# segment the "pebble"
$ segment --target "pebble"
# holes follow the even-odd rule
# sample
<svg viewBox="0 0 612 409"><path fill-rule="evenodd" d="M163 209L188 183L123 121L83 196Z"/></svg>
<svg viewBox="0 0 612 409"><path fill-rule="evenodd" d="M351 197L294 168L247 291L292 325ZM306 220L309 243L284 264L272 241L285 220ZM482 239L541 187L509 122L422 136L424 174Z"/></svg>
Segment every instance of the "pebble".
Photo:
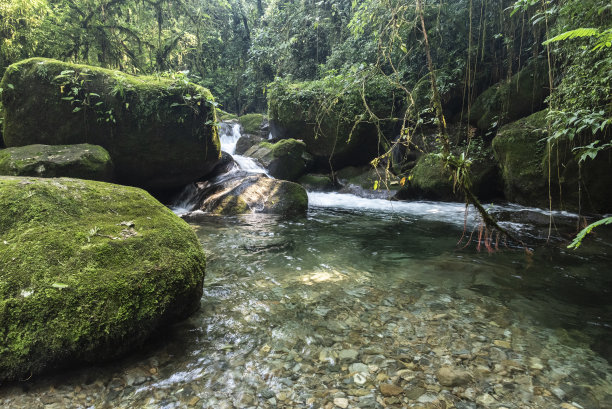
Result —
<svg viewBox="0 0 612 409"><path fill-rule="evenodd" d="M366 376L362 373L356 373L353 377L353 381L358 385L364 385L367 381L367 380Z"/></svg>
<svg viewBox="0 0 612 409"><path fill-rule="evenodd" d="M351 349L344 349L346 350L341 350L338 355L338 358L343 361L352 361L358 358L359 353L357 350Z"/></svg>
<svg viewBox="0 0 612 409"><path fill-rule="evenodd" d="M449 387L466 385L472 381L473 377L471 373L462 369L446 366L444 366L437 371L437 378L441 385Z"/></svg>
<svg viewBox="0 0 612 409"><path fill-rule="evenodd" d="M361 373L369 373L369 369L368 366L362 363L353 363L355 364L351 364L348 369L350 373L356 373L354 372Z"/></svg>
<svg viewBox="0 0 612 409"><path fill-rule="evenodd" d="M337 406L344 409L348 407L349 403L348 399L344 398L334 398L333 403Z"/></svg>
<svg viewBox="0 0 612 409"><path fill-rule="evenodd" d="M389 384L385 383L380 385L380 391L383 396L395 396L400 395L404 392L403 388L394 384Z"/></svg>

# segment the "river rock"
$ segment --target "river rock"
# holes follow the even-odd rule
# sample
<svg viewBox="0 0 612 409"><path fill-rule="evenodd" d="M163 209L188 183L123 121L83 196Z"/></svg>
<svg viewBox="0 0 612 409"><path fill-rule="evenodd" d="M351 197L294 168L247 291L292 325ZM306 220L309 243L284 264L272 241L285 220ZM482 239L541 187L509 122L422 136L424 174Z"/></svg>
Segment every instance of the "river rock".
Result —
<svg viewBox="0 0 612 409"><path fill-rule="evenodd" d="M336 406L344 409L348 407L349 404L348 399L344 398L334 398L333 402Z"/></svg>
<svg viewBox="0 0 612 409"><path fill-rule="evenodd" d="M242 133L250 135L257 137L267 138L269 132L267 119L264 115L256 113L251 113L238 117L237 119L240 124L242 129Z"/></svg>
<svg viewBox="0 0 612 409"><path fill-rule="evenodd" d="M299 184L282 180L272 179L262 174L254 174L243 171L235 171L220 175L207 181L197 183L194 202L198 203L197 208L207 212L226 215L232 215L252 212L274 214L288 215L305 214L308 207L308 199L306 191Z"/></svg>
<svg viewBox="0 0 612 409"><path fill-rule="evenodd" d="M259 144L260 143L265 141L265 139L257 136L245 134L246 135L241 136L236 143L234 153L240 155L244 155L244 153L248 151L251 147Z"/></svg>
<svg viewBox="0 0 612 409"><path fill-rule="evenodd" d="M471 373L462 369L448 366L445 366L440 368L437 372L437 377L440 384L448 387L461 386L465 385L469 383L474 379Z"/></svg>
<svg viewBox="0 0 612 409"><path fill-rule="evenodd" d="M108 150L115 166L115 175L119 183L153 189L163 189L183 186L206 175L220 159L220 144L215 125L216 117L212 96L207 89L181 80L157 77L133 76L117 71L41 58L33 58L8 66L1 83L4 112L4 142L8 148L36 144L59 145L86 143L99 145Z"/></svg>
<svg viewBox="0 0 612 409"><path fill-rule="evenodd" d="M273 144L265 141L253 146L246 151L244 155L258 160L268 171L270 175L278 179L293 181L297 180L303 175L307 168L308 157L305 153L305 146L304 142L293 139L285 139Z"/></svg>
<svg viewBox="0 0 612 409"><path fill-rule="evenodd" d="M511 77L509 81L503 81L487 89L476 98L470 110L469 121L475 126L485 131L519 119L539 110L543 107L545 99L549 92L547 61L540 58L531 61L521 70Z"/></svg>
<svg viewBox="0 0 612 409"><path fill-rule="evenodd" d="M380 390L382 395L385 396L396 396L401 395L404 391L405 390L401 387L393 384L390 384L384 383L380 385Z"/></svg>
<svg viewBox="0 0 612 409"><path fill-rule="evenodd" d="M459 186L453 186L453 181L449 179L449 173L444 167L442 159L437 154L425 154L420 157L411 172L410 176L395 197L402 200L415 199L421 199L451 201L463 201L463 194ZM498 165L490 148L474 158L470 168L471 190L482 200L498 198L503 196L502 182Z"/></svg>
<svg viewBox="0 0 612 409"><path fill-rule="evenodd" d="M113 165L109 153L103 148L97 145L79 144L77 145L31 145L0 150L0 175L20 176L55 177L70 177L84 179L104 181L113 181Z"/></svg>
<svg viewBox="0 0 612 409"><path fill-rule="evenodd" d="M140 189L99 182L64 178L50 179L1 176L0 184L0 277L0 380L24 379L50 369L82 363L95 363L115 358L139 346L157 329L187 316L199 307L204 276L205 258L200 243L189 226L146 192Z"/></svg>
<svg viewBox="0 0 612 409"><path fill-rule="evenodd" d="M268 89L269 114L270 118L270 131L275 139L293 138L303 140L306 145L306 151L314 157L315 165L318 169L329 169L330 165L336 169L348 166L359 166L367 164L381 153L379 146L379 137L376 126L368 121L358 122L354 119L363 113L362 87L348 87L341 81L328 81L324 80L297 82L290 83L284 80L279 80L271 84ZM402 102L393 96L395 89L384 77L370 77L365 85L365 93L364 98L375 115L381 118L393 117ZM388 121L381 125L385 134L392 135L399 131L400 121Z"/></svg>

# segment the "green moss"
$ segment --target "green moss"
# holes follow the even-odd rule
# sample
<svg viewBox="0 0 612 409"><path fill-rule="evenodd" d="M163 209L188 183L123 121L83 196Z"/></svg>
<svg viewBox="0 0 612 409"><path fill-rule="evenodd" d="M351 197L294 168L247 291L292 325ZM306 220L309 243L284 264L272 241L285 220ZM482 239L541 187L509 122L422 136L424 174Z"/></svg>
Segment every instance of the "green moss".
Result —
<svg viewBox="0 0 612 409"><path fill-rule="evenodd" d="M265 118L263 114L251 113L253 114L248 114L238 117L238 119L243 129L243 133L252 135L261 136L261 126Z"/></svg>
<svg viewBox="0 0 612 409"><path fill-rule="evenodd" d="M307 174L299 177L298 183L302 185L305 189L313 191L326 191L333 190L334 186L331 179L329 175L311 174Z"/></svg>
<svg viewBox="0 0 612 409"><path fill-rule="evenodd" d="M292 138L302 140L306 143L307 150L315 159L320 167L329 166L328 160L331 155L333 167L339 168L351 165L364 165L378 155L379 135L375 126L371 122L360 120L365 111L361 94L362 90L361 84L343 76L337 76L315 81L291 83L285 80L279 80L270 85L268 96L271 133L277 138ZM372 78L365 86L366 93L365 98L371 111L383 120L380 124L383 131L391 135L395 133L396 121L392 118L402 102L394 98L394 88L383 78Z"/></svg>
<svg viewBox="0 0 612 409"><path fill-rule="evenodd" d="M225 121L237 119L239 117L235 114L229 113L225 111L218 108L217 109L217 117L218 121Z"/></svg>
<svg viewBox="0 0 612 409"><path fill-rule="evenodd" d="M188 183L206 174L220 158L220 144L216 128L213 124L217 122L212 96L208 90L179 78L175 79L149 76L136 77L119 72L90 66L73 64L47 59L36 58L19 62L8 68L0 84L5 91L1 94L5 112L4 139L7 146L11 147L35 144L61 145L66 144L90 143L102 146L108 150L114 162L117 178L121 183L153 188L172 187Z"/></svg>
<svg viewBox="0 0 612 409"><path fill-rule="evenodd" d="M543 163L546 145L545 139L546 119L546 111L542 111L504 126L499 131L492 144L495 155L500 165L504 186L504 193L507 199L511 201L534 206L547 207L547 186Z"/></svg>
<svg viewBox="0 0 612 409"><path fill-rule="evenodd" d="M245 155L259 160L273 177L284 180L295 181L306 171L307 165L305 155L305 150L306 146L304 142L292 139L285 139L273 144L265 141L261 142L257 145L255 145L248 149Z"/></svg>
<svg viewBox="0 0 612 409"><path fill-rule="evenodd" d="M45 369L81 362L97 362L118 356L140 344L157 327L185 316L198 307L204 273L204 255L197 239L188 225L144 191L135 188L83 180L0 177L0 324L0 379L24 379Z"/></svg>
<svg viewBox="0 0 612 409"><path fill-rule="evenodd" d="M74 177L84 179L107 181L111 181L113 177L113 166L109 153L100 146L85 144L78 145L29 145L22 147L3 149L0 153L0 175L51 177Z"/></svg>
<svg viewBox="0 0 612 409"><path fill-rule="evenodd" d="M548 94L548 75L546 62L540 59L532 61L508 81L502 82L491 87L478 96L473 105L470 112L470 122L481 129L487 130L526 116L542 108L545 98Z"/></svg>

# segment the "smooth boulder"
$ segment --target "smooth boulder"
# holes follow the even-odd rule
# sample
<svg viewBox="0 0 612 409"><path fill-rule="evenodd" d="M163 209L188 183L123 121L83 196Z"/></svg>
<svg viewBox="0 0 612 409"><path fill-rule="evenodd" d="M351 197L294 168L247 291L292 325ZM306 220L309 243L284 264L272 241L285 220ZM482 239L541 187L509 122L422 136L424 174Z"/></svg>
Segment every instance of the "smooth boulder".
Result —
<svg viewBox="0 0 612 409"><path fill-rule="evenodd" d="M86 143L99 145L108 150L115 165L116 178L119 183L153 189L165 189L185 185L206 175L220 159L220 143L215 125L216 119L213 97L207 89L191 83L180 77L176 78L133 76L117 71L41 58L34 58L19 62L8 67L0 84L3 89L2 102L4 109L4 141L7 148L35 144L60 145Z"/></svg>
<svg viewBox="0 0 612 409"><path fill-rule="evenodd" d="M87 144L67 145L43 145L37 144L0 150L0 175L50 177L69 177L92 180L113 181L113 164L108 152L100 146Z"/></svg>
<svg viewBox="0 0 612 409"><path fill-rule="evenodd" d="M0 381L27 379L46 370L86 363L97 363L118 357L139 346L157 329L187 316L197 309L200 301L205 270L205 257L198 240L190 226L142 189L99 182L65 178L42 179L38 178L1 176L0 181L0 325Z"/></svg>
<svg viewBox="0 0 612 409"><path fill-rule="evenodd" d="M191 203L195 203L195 208L214 214L233 215L248 213L261 213L285 215L305 215L308 208L308 198L305 189L299 184L287 181L270 178L263 174L255 174L244 171L235 170L228 173L220 175L209 180L196 183L195 190L192 194Z"/></svg>

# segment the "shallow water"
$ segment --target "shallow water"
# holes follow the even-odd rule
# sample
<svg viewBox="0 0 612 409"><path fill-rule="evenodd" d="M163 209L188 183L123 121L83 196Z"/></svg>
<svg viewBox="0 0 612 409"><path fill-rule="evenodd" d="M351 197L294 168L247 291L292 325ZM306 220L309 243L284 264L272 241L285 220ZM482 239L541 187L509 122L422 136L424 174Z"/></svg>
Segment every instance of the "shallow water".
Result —
<svg viewBox="0 0 612 409"><path fill-rule="evenodd" d="M612 408L612 377L610 339L612 332L611 238L601 234L589 240L579 252L569 252L559 246L537 247L532 257L521 250L504 248L495 253L477 252L474 243L460 250L456 245L463 230L463 207L455 204L416 204L386 211L373 202L366 205L333 205L333 197L312 197L308 217L289 220L258 214L225 218L201 215L193 225L209 258L200 312L155 338L146 348L126 359L106 366L66 372L26 383L6 385L0 389L0 407L47 408L73 407L230 408L325 408L440 407L474 408L479 407L536 408ZM444 365L469 371L466 383L459 386L442 386L437 371ZM392 383L400 387L400 392L393 396L380 385Z"/></svg>

